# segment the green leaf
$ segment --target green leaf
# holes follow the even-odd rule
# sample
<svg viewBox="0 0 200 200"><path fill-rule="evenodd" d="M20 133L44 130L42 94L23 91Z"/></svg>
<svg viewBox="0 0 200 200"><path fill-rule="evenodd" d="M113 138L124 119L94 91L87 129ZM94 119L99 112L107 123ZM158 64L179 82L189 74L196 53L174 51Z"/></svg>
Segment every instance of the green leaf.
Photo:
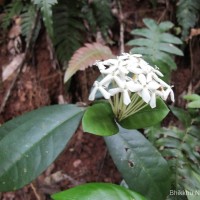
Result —
<svg viewBox="0 0 200 200"><path fill-rule="evenodd" d="M183 56L183 52L178 48L172 44L168 43L158 43L158 49L165 52L176 55Z"/></svg>
<svg viewBox="0 0 200 200"><path fill-rule="evenodd" d="M134 45L132 46L136 45L139 46L137 45L142 46L147 46L147 47L151 45L154 45L152 40L143 38L137 38L139 39L135 39L128 42L127 45Z"/></svg>
<svg viewBox="0 0 200 200"><path fill-rule="evenodd" d="M138 129L148 127L156 124L163 120L166 116L168 114L169 110L165 103L159 98L157 99L156 108L152 109L149 105L144 108L138 112L126 118L119 123L122 127L129 129Z"/></svg>
<svg viewBox="0 0 200 200"><path fill-rule="evenodd" d="M162 154L163 156L167 158L168 163L173 173L173 185L175 190L182 188L194 190L198 190L200 184L196 182L193 171L199 175L200 156L198 152L199 146L199 128L194 126L188 128L184 130L179 129L176 127L171 126L170 128L162 128L148 132L146 132L148 137Z"/></svg>
<svg viewBox="0 0 200 200"><path fill-rule="evenodd" d="M196 100L200 100L200 96L196 94L187 94L189 95L185 95L183 98L187 100L195 101Z"/></svg>
<svg viewBox="0 0 200 200"><path fill-rule="evenodd" d="M155 63L158 60L163 60L161 61L165 63L166 64L167 64L169 69L176 69L177 67L176 68L176 64L173 60L172 57L167 54L167 53L155 50L156 49L152 50L152 48L146 47L135 47L130 50L131 53L138 53L144 55L148 55ZM161 67L163 66L157 66L159 67L161 71L163 71Z"/></svg>
<svg viewBox="0 0 200 200"><path fill-rule="evenodd" d="M32 30L33 25L35 25L32 23L35 23L36 13L35 6L33 4L29 4L26 8L25 6L24 12L21 15L21 20L22 18L21 25L21 31L23 36L25 37L27 43L29 41L31 34L33 34L32 38L32 42L35 42L38 36L39 32L41 28L41 24L40 21L38 22L36 28L35 26L35 30ZM33 33L31 32L34 31Z"/></svg>
<svg viewBox="0 0 200 200"><path fill-rule="evenodd" d="M8 4L4 7L5 11L5 15L3 15L2 21L0 26L4 29L7 29L10 25L12 21L14 16L19 16L22 11L24 7L23 2L20 0L16 0L14 1L10 1L12 2Z"/></svg>
<svg viewBox="0 0 200 200"><path fill-rule="evenodd" d="M177 4L176 15L177 20L182 29L182 38L184 39L188 36L190 28L193 28L198 20L199 13L200 9L200 4L199 0L179 0Z"/></svg>
<svg viewBox="0 0 200 200"><path fill-rule="evenodd" d="M160 66L158 67L162 68L162 73L164 76L160 78L166 82L168 82L168 80L170 80L171 71L172 67L170 68L168 64L167 64L161 60L157 60L152 63L156 66Z"/></svg>
<svg viewBox="0 0 200 200"><path fill-rule="evenodd" d="M57 0L32 0L34 4L38 5L40 8L42 12L43 18L44 23L47 30L51 38L53 38L53 30L52 13L52 6L56 4L57 4Z"/></svg>
<svg viewBox="0 0 200 200"><path fill-rule="evenodd" d="M191 117L188 112L180 108L174 107L171 106L170 108L174 115L182 122L185 127L187 127L191 125L191 119L192 121Z"/></svg>
<svg viewBox="0 0 200 200"><path fill-rule="evenodd" d="M118 185L116 185L109 183L90 183L86 184L80 185L74 188L52 195L53 200L145 200L145 198L135 192L132 191Z"/></svg>
<svg viewBox="0 0 200 200"><path fill-rule="evenodd" d="M174 25L172 22L168 21L164 22L162 22L158 25L160 30L162 30L164 32L170 30Z"/></svg>
<svg viewBox="0 0 200 200"><path fill-rule="evenodd" d="M155 37L152 32L148 31L150 30L146 28L143 28L139 29L135 29L131 31L131 34L145 37L151 39L153 39Z"/></svg>
<svg viewBox="0 0 200 200"><path fill-rule="evenodd" d="M176 68L176 64L173 59L175 59L172 57L176 55L183 56L183 52L177 47L174 45L181 44L182 44L182 41L177 37L169 33L164 32L172 28L173 24L169 21L159 23L158 25L155 20L149 19L143 19L143 21L148 28L134 29L136 30L131 31L131 34L141 36L143 37L132 40L131 40L126 44L135 47L130 50L131 54L132 53L147 55L154 61L162 60L161 61L166 64L163 70L163 66L157 66L160 68L161 72L165 71L166 73L166 65L168 66L169 70L169 72L174 69Z"/></svg>
<svg viewBox="0 0 200 200"><path fill-rule="evenodd" d="M168 56L170 55L163 52L157 52L159 53L155 55L155 59L157 60L161 60L166 64L167 64L170 69L177 69L176 63L174 61L171 56Z"/></svg>
<svg viewBox="0 0 200 200"><path fill-rule="evenodd" d="M158 30L158 26L156 22L155 21L155 20L148 18L144 18L143 21L146 26L151 30L156 31Z"/></svg>
<svg viewBox="0 0 200 200"><path fill-rule="evenodd" d="M82 20L80 16L80 10L77 6L77 2L73 1L59 1L59 3L53 7L53 19L54 35L57 36L53 38L53 42L55 46L57 56L59 60L63 63L69 60L73 54L78 48L82 46L84 37L83 34L85 30Z"/></svg>
<svg viewBox="0 0 200 200"><path fill-rule="evenodd" d="M195 100L197 101L193 101L187 104L187 107L190 108L200 108L200 100Z"/></svg>
<svg viewBox="0 0 200 200"><path fill-rule="evenodd" d="M84 18L84 22L86 20L89 26L89 32L94 34L98 31L97 30L101 32L103 37L106 39L108 39L108 31L110 27L114 24L114 18L112 13L111 8L112 1L110 0L104 1L106 0L94 0L90 2L89 2L84 6L82 10Z"/></svg>
<svg viewBox="0 0 200 200"><path fill-rule="evenodd" d="M177 44L183 44L182 40L181 40L177 37L173 36L172 34L166 33L162 33L160 37L160 40L164 41L162 42Z"/></svg>
<svg viewBox="0 0 200 200"><path fill-rule="evenodd" d="M187 94L189 95L185 95L184 98L185 99L189 101L193 101L189 103L187 105L188 108L200 108L200 96L196 94Z"/></svg>
<svg viewBox="0 0 200 200"><path fill-rule="evenodd" d="M186 190L188 195L187 196L188 200L197 200L198 197L196 196L200 196L200 192L198 191L188 191Z"/></svg>
<svg viewBox="0 0 200 200"><path fill-rule="evenodd" d="M170 172L167 163L164 159L152 144L139 132L135 130L128 130L120 128L119 134L113 135L115 136L105 137L105 140L112 158L119 171L120 171L126 183L128 184L129 188L143 195L150 200L154 200L156 194L156 199L161 200L165 200L165 198L169 192L170 186Z"/></svg>
<svg viewBox="0 0 200 200"><path fill-rule="evenodd" d="M84 110L74 105L55 105L41 108L37 110L27 113L4 124L0 128L0 177L0 191L9 191L18 189L29 183L45 170L56 158L63 149L77 128L81 119Z"/></svg>
<svg viewBox="0 0 200 200"><path fill-rule="evenodd" d="M109 136L117 133L118 131L118 127L116 123L114 118L114 114L111 108L110 104L106 103L97 103L88 108L85 113L83 117L82 123L84 131L90 133L97 135L104 136Z"/></svg>

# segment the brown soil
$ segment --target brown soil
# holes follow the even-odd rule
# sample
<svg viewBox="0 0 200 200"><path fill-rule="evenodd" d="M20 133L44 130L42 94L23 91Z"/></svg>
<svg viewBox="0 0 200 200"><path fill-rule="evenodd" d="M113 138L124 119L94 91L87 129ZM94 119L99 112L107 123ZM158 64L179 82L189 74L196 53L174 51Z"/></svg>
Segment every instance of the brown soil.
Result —
<svg viewBox="0 0 200 200"><path fill-rule="evenodd" d="M50 199L50 195L60 190L69 188L82 183L91 182L107 182L118 183L121 181L121 177L107 151L103 138L84 133L80 127L77 131L64 151L52 165L32 184L27 186L22 189L15 192L7 192L0 195L0 199L5 200L35 200L36 198L34 191L39 195L41 199ZM46 48L47 44L47 40L44 33L38 41L32 58L28 65L25 66L16 83L6 104L5 110L1 115L0 119L2 123L15 117L20 115L25 112L30 111L42 106L58 103L59 96L62 95L65 102L74 102L86 100L89 91L87 88L91 86L98 74L97 70L88 69L87 72L88 81L86 83L76 84L77 79L80 82L82 76L86 72L79 72L73 79L74 85L73 83L68 95L63 93L63 75L60 70L52 66L52 62L50 58L48 49ZM8 80L2 83L0 99L0 104L2 104L3 99L12 82L12 76ZM10 56L6 49L6 45L2 49L6 50L1 55L0 66L6 66L10 61Z"/></svg>

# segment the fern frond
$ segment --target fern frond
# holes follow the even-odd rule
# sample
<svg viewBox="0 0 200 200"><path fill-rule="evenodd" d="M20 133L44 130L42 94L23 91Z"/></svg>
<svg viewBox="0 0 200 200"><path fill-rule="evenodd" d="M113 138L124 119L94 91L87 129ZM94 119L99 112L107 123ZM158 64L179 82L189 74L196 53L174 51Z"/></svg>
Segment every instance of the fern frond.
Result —
<svg viewBox="0 0 200 200"><path fill-rule="evenodd" d="M184 39L188 36L190 27L191 28L194 27L197 21L200 10L200 1L198 0L179 0L178 5L177 3L177 8L176 12L177 20L179 24L182 28L182 38Z"/></svg>
<svg viewBox="0 0 200 200"><path fill-rule="evenodd" d="M176 188L182 187L186 189L192 189L196 190L200 189L200 184L196 184L196 180L191 180L191 174L194 173L200 175L200 155L197 148L200 148L200 135L194 135L194 131L184 131L180 130L175 127L172 128L163 128L150 132L150 130L147 134L149 138L158 138L154 140L154 144L160 151L163 156L167 159L170 166L172 170L174 175L173 180ZM151 133L154 136L150 136Z"/></svg>
<svg viewBox="0 0 200 200"><path fill-rule="evenodd" d="M27 42L30 36L32 29L33 23L33 19L35 19L36 14L36 10L34 5L32 4L30 4L26 6L26 10L25 8L21 15L21 20L22 18L21 25L21 32L24 37L25 37L26 41ZM36 25L36 30L34 30L33 40L34 42L37 38L41 27L41 25L39 22L37 26Z"/></svg>
<svg viewBox="0 0 200 200"><path fill-rule="evenodd" d="M52 37L53 39L53 28L52 11L52 6L56 4L57 4L57 0L32 0L34 4L38 6L41 10L43 16L43 20L46 28L51 38Z"/></svg>
<svg viewBox="0 0 200 200"><path fill-rule="evenodd" d="M92 2L88 4L89 3L85 4L85 5L82 10L83 14L83 18L87 21L92 32L94 33L98 30L100 30L100 31L104 37L107 37L108 31L114 22L114 20L113 16L111 12L111 1L109 0L93 0Z"/></svg>
<svg viewBox="0 0 200 200"><path fill-rule="evenodd" d="M186 111L180 108L170 107L173 113L180 121L185 129L178 129L177 127L161 128L162 127L157 128L153 127L146 130L147 136L151 142L155 145L168 162L174 175L173 180L173 185L175 189L180 188L191 191L200 189L200 179L196 177L200 177L200 136L199 132L200 128L200 121L194 124L194 119L199 116L198 109L194 117L194 111L196 110L190 111L192 110ZM192 99L197 98L197 95L190 95L185 98Z"/></svg>
<svg viewBox="0 0 200 200"><path fill-rule="evenodd" d="M82 35L84 28L84 26L81 19L79 15L80 11L79 9L78 11L76 4L72 5L72 4L69 6L68 2L62 1L57 5L56 6L55 5L53 18L55 35L54 40L54 44L56 49L56 53L58 58L61 62L68 61L74 52L76 50L82 45L83 41L83 35Z"/></svg>
<svg viewBox="0 0 200 200"><path fill-rule="evenodd" d="M76 73L76 71L81 70L85 70L88 66L92 66L95 62L97 60L104 60L109 58L113 58L114 56L109 48L100 44L101 43L93 43L91 44L87 43L86 42L85 47L82 47L76 51L69 62L68 67L65 74L64 81L65 82L66 82L70 79L72 75Z"/></svg>
<svg viewBox="0 0 200 200"><path fill-rule="evenodd" d="M23 6L23 1L19 0L14 0L16 1L13 1L9 4L7 6L5 10L5 15L3 19L1 27L2 25L3 29L7 29L12 21L13 17L16 16L17 16L22 12L23 8L24 4Z"/></svg>
<svg viewBox="0 0 200 200"><path fill-rule="evenodd" d="M175 45L182 44L182 41L178 38L169 33L165 32L168 31L174 26L171 22L165 21L167 22L162 22L158 25L154 20L150 19L144 19L143 21L147 28L136 29L131 32L131 34L143 37L143 38L134 39L129 41L127 45L133 46L135 47L130 50L132 54L133 53L138 53L144 55L145 55L151 59L153 63L157 65L159 61L159 65L161 72L166 71L166 66L168 66L168 71L173 70L171 69L176 69L176 64L173 59L173 56L176 55L183 56L183 55L182 51ZM162 67L163 65L165 69L163 71Z"/></svg>

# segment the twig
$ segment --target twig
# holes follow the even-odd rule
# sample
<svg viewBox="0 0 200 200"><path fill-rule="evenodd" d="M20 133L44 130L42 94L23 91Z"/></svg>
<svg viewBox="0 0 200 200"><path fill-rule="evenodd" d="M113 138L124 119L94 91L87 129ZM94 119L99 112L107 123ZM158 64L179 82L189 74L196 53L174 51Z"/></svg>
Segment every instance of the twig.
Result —
<svg viewBox="0 0 200 200"><path fill-rule="evenodd" d="M200 88L200 79L196 84L197 85L194 85L193 90L195 93L197 89Z"/></svg>
<svg viewBox="0 0 200 200"><path fill-rule="evenodd" d="M117 0L117 3L119 11L119 16L120 30L120 53L123 53L125 49L124 48L124 16L122 10L122 8L120 0Z"/></svg>
<svg viewBox="0 0 200 200"><path fill-rule="evenodd" d="M42 200L35 187L32 182L30 185L32 190L33 190L35 196L37 200Z"/></svg>
<svg viewBox="0 0 200 200"><path fill-rule="evenodd" d="M32 46L32 43L34 32L38 23L40 14L39 10L37 10L35 20L34 20L28 40L27 45L26 43L26 48L25 52L24 57L21 63L18 65L16 74L10 86L6 92L3 98L2 105L1 103L0 110L0 114L3 113L10 96L12 91L19 76L26 62L29 58L29 52Z"/></svg>
<svg viewBox="0 0 200 200"><path fill-rule="evenodd" d="M74 186L81 185L79 184L83 183L76 180L72 177L67 174L64 174L64 178L69 180Z"/></svg>
<svg viewBox="0 0 200 200"><path fill-rule="evenodd" d="M98 168L98 174L96 178L96 181L99 181L99 178L100 176L105 163L106 155L107 157L108 151L106 147L103 158L103 162L101 162L99 167Z"/></svg>
<svg viewBox="0 0 200 200"><path fill-rule="evenodd" d="M194 71L194 66L193 57L192 42L192 38L189 42L190 57L191 72L191 77L193 75ZM193 79L191 79L188 87L188 93L192 93L193 91L193 86L192 88L193 84Z"/></svg>
<svg viewBox="0 0 200 200"><path fill-rule="evenodd" d="M164 12L162 12L162 13L158 20L157 19L157 23L160 23L162 21L166 14L169 9L169 4L168 0L165 1L166 6L166 10L165 8Z"/></svg>

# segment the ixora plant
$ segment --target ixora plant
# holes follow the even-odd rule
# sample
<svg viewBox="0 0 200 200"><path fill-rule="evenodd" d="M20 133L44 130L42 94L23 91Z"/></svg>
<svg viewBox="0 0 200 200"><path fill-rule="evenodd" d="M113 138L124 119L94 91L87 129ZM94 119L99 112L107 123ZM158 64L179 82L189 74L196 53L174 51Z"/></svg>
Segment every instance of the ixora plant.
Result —
<svg viewBox="0 0 200 200"><path fill-rule="evenodd" d="M84 184L68 190L52 195L53 200L76 200L80 199L85 200L98 200L102 199L117 200L165 200L169 193L171 185L171 173L166 160L161 155L155 147L144 137L142 133L136 130L154 125L161 121L168 114L169 110L163 100L170 96L172 101L174 101L174 95L171 87L160 78L162 74L157 67L150 66L139 54L132 54L125 53L114 59L110 59L103 61L97 61L96 63L101 73L101 77L95 82L88 100L94 101L95 97L104 97L105 100L97 100L90 107L83 108L73 104L48 106L25 114L3 124L0 128L0 191L9 191L18 189L29 183L47 168L56 158L66 145L77 128L82 118L83 131L97 135L104 136L109 152L113 159L124 180L121 186L105 183L92 183Z"/></svg>

